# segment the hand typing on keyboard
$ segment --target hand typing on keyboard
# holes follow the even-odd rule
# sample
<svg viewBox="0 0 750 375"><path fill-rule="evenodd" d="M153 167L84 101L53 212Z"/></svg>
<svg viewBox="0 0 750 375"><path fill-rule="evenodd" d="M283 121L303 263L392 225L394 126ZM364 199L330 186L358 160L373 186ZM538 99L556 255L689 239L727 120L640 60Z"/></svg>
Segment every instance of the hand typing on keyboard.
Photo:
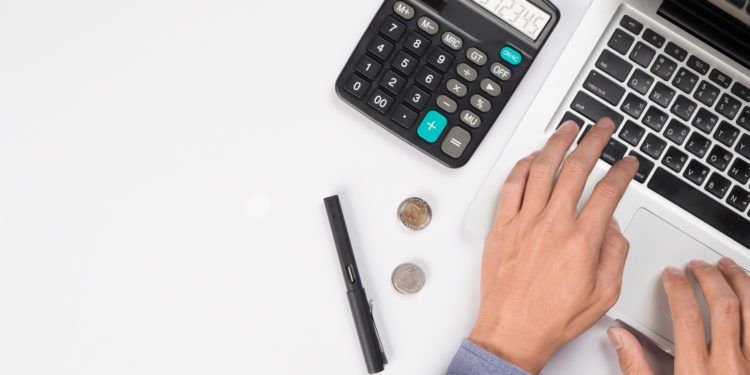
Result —
<svg viewBox="0 0 750 375"><path fill-rule="evenodd" d="M675 352L674 374L735 375L750 374L750 317L747 313L750 308L750 278L744 270L728 258L722 258L716 267L701 261L692 261L688 268L699 284L709 307L711 320L711 344L706 344L702 314L691 285L685 274L677 268L669 267L663 272L663 282L668 298L674 324L675 344ZM640 344L630 333L621 328L610 328L609 333L610 339L617 350L621 368L625 375L655 375Z"/></svg>
<svg viewBox="0 0 750 375"><path fill-rule="evenodd" d="M494 225L486 240L482 268L480 313L469 339L479 346L522 369L534 374L538 373L557 349L587 330L609 310L618 299L624 265L629 246L617 223L612 220L613 214L628 185L637 172L639 164L635 157L630 156L618 161L598 184L583 211L577 212L577 204L591 172L615 130L615 124L608 118L600 120L590 131L574 152L563 162L567 151L576 139L578 128L572 120L563 125L551 138L543 150L518 162L504 185ZM555 174L562 163L562 168L556 184Z"/></svg>

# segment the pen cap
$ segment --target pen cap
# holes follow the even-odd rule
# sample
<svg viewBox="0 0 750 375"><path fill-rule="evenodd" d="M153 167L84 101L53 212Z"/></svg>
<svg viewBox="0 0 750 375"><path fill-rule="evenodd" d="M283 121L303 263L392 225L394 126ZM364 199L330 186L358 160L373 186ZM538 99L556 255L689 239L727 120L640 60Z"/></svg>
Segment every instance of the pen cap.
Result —
<svg viewBox="0 0 750 375"><path fill-rule="evenodd" d="M383 371L386 360L377 330L375 324L369 302L367 301L364 289L356 290L347 293L353 317L368 373L373 374Z"/></svg>
<svg viewBox="0 0 750 375"><path fill-rule="evenodd" d="M351 244L343 213L338 196L334 196L323 199L324 201L340 263L344 278L346 281L347 290L350 291L362 288L360 277Z"/></svg>

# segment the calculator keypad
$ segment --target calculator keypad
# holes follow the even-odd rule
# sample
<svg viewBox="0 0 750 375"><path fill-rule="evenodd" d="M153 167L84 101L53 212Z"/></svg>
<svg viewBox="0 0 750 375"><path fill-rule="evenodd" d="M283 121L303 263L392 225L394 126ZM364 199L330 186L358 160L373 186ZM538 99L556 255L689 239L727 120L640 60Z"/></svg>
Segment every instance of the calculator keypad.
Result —
<svg viewBox="0 0 750 375"><path fill-rule="evenodd" d="M393 6L387 5L388 14L375 21L361 42L361 46L352 57L351 67L347 66L340 80L341 88L354 98L342 97L390 130L447 165L457 167L466 163L497 117L528 66L526 61L520 67L521 55L517 49L495 41L490 46L475 43L472 39L424 11L403 1L396 1ZM509 48L518 55L517 59L510 59L501 52Z"/></svg>

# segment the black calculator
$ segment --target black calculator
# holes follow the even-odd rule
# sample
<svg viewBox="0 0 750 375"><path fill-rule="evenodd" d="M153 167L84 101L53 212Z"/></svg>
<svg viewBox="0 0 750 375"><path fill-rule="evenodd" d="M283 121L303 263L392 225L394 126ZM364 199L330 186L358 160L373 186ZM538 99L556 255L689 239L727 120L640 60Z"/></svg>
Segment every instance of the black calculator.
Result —
<svg viewBox="0 0 750 375"><path fill-rule="evenodd" d="M559 20L559 10L548 0L414 0L406 1L386 0L372 21L337 80L336 89L339 96L374 121L417 148L449 167L459 168L468 162L506 105Z"/></svg>

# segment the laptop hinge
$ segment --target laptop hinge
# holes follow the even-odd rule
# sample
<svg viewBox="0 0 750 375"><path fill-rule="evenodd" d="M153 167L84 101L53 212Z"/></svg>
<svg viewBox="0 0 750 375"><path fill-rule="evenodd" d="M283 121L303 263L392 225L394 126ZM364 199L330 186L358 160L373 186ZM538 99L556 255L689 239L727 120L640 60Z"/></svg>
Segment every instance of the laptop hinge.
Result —
<svg viewBox="0 0 750 375"><path fill-rule="evenodd" d="M750 69L750 30L747 26L718 8L701 0L665 0L659 9L658 14L674 23L693 35Z"/></svg>

